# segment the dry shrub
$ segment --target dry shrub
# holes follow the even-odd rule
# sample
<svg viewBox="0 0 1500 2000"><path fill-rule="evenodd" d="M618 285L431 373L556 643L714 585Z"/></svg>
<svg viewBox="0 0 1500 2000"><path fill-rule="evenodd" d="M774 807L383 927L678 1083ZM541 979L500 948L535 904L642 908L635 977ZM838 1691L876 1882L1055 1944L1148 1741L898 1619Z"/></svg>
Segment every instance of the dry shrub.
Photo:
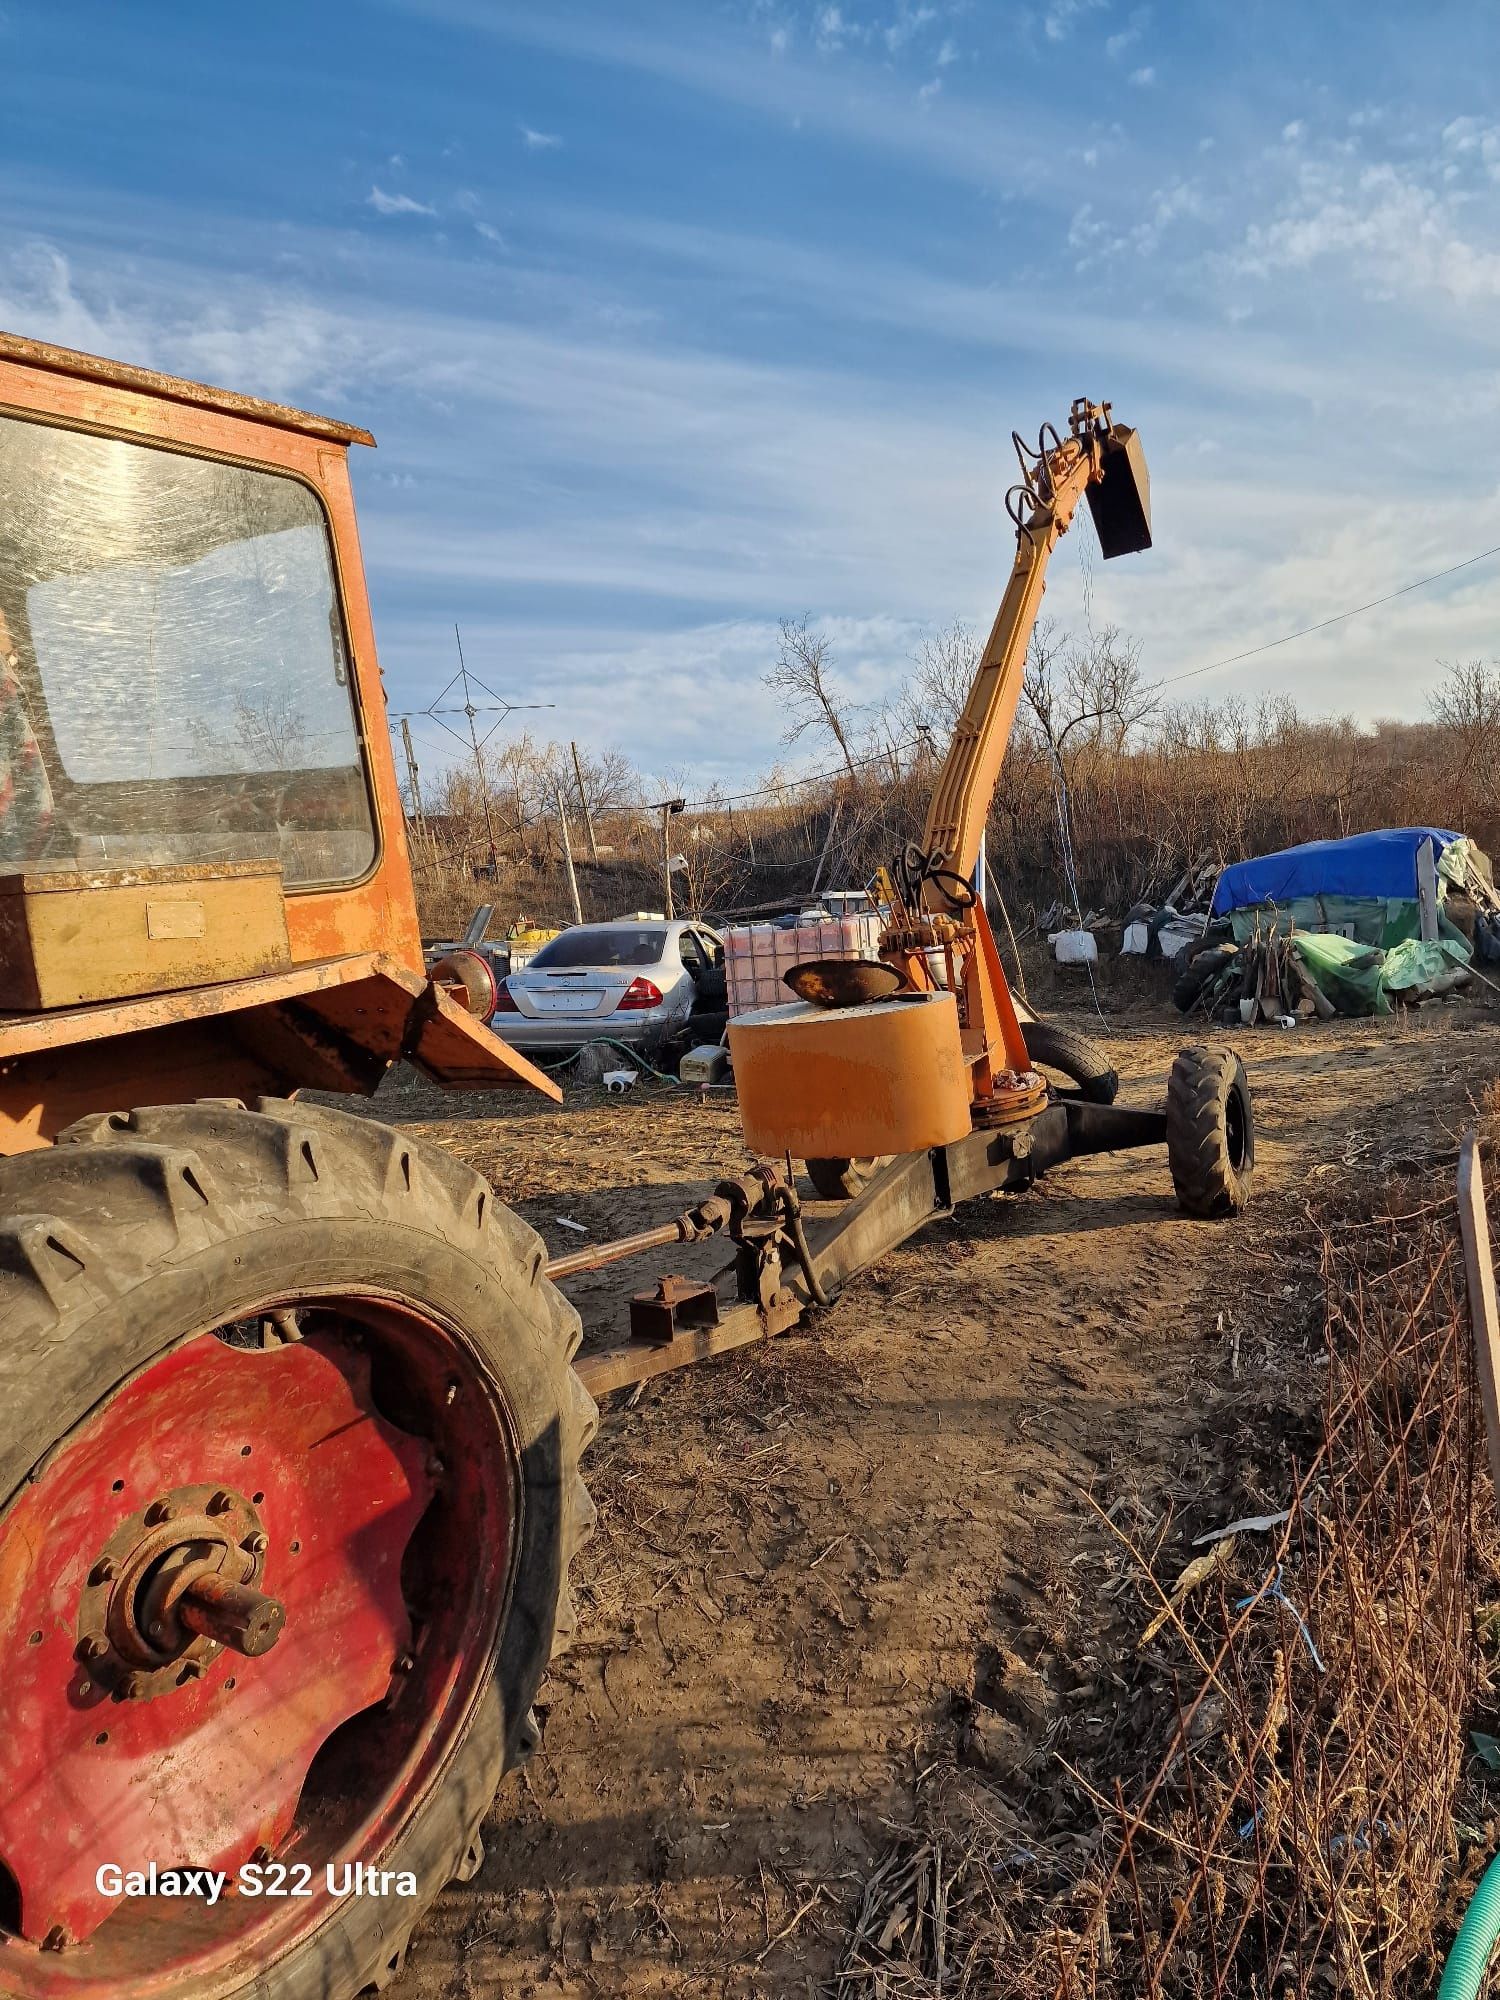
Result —
<svg viewBox="0 0 1500 2000"><path fill-rule="evenodd" d="M1433 702L1433 719L1360 725L1347 718L1305 719L1289 700L1162 706L1151 694L1129 642L1110 632L1078 646L1044 632L1027 673L1027 698L1008 748L988 822L990 869L1016 916L1074 896L1064 854L1070 846L1080 905L1120 913L1138 899L1161 899L1190 864L1219 863L1309 840L1404 823L1458 827L1489 850L1500 836L1500 672L1474 663L1453 668ZM671 849L687 862L676 888L683 909L702 915L797 903L813 886L859 886L918 836L973 659L973 637L958 627L921 655L910 683L863 725L836 709L826 751L838 768L810 782L772 770L743 798L683 771L644 776L615 751L573 757L570 746L522 738L482 754L483 776L462 758L427 786L425 817L412 842L425 932L451 935L479 900L495 900L506 923L519 913L553 924L571 919L557 801L567 813L586 918L662 903L662 832L654 802L680 795L689 809L670 823Z"/></svg>
<svg viewBox="0 0 1500 2000"><path fill-rule="evenodd" d="M1431 1992L1446 1931L1457 1853L1454 1820L1480 1663L1473 1614L1492 1551L1489 1499L1480 1533L1474 1474L1482 1453L1455 1203L1442 1198L1326 1220L1317 1237L1324 1298L1323 1413L1306 1462L1288 1467L1283 1439L1263 1437L1266 1482L1282 1481L1288 1516L1269 1531L1247 1529L1206 1548L1176 1586L1111 1519L1107 1526L1160 1615L1161 1636L1118 1667L1151 1682L1144 1727L1125 1753L1065 1767L1069 1805L1024 1821L976 1772L951 1769L926 1803L921 1821L869 1882L834 1989L847 2000L933 1995L1076 2000L1105 1995L1184 2000L1338 1994L1373 2000Z"/></svg>

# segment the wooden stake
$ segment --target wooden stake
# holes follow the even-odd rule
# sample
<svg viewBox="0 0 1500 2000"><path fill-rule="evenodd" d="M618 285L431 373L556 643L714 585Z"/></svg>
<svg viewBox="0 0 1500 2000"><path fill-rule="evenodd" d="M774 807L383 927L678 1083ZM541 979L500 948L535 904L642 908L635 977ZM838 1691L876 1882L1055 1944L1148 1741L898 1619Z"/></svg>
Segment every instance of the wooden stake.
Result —
<svg viewBox="0 0 1500 2000"><path fill-rule="evenodd" d="M1488 1442L1491 1470L1496 1496L1500 1500L1500 1319L1477 1133L1471 1129L1462 1142L1458 1171L1458 1205L1471 1319L1475 1338L1477 1367Z"/></svg>

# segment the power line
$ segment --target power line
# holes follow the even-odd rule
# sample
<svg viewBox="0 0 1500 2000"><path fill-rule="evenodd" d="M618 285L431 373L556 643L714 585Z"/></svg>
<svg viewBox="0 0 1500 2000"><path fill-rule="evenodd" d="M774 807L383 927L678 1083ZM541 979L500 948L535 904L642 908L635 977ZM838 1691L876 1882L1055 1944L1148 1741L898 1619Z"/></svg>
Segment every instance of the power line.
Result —
<svg viewBox="0 0 1500 2000"><path fill-rule="evenodd" d="M1171 686L1244 661L1347 620L1500 554L1499 544L1449 567L1410 582L1384 595L1236 654L1180 674L1149 683L1146 691Z"/></svg>
<svg viewBox="0 0 1500 2000"><path fill-rule="evenodd" d="M914 747L922 740L919 732L911 737L895 741L869 756L823 771L763 786L739 794L708 797L684 802L687 808L726 806L764 797L774 797L781 793L808 785L827 782L849 775L850 771L888 762L892 753ZM626 806L611 810L650 810L650 806L636 808Z"/></svg>

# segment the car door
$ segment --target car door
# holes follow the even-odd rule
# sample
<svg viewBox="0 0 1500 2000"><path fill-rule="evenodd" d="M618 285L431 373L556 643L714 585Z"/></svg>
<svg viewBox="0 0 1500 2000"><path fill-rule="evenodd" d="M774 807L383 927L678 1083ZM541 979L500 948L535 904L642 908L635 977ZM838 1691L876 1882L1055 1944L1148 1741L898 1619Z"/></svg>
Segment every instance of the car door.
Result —
<svg viewBox="0 0 1500 2000"><path fill-rule="evenodd" d="M698 982L695 1005L698 1012L716 1013L724 1011L727 1006L727 981L724 944L717 934L705 928L694 930L704 954L706 970Z"/></svg>
<svg viewBox="0 0 1500 2000"><path fill-rule="evenodd" d="M678 953L687 976L680 992L674 991L673 1000L681 1003L677 1011L680 1019L685 1022L699 1004L699 997L710 970L708 955L698 934L693 928L685 926L678 935L677 942Z"/></svg>

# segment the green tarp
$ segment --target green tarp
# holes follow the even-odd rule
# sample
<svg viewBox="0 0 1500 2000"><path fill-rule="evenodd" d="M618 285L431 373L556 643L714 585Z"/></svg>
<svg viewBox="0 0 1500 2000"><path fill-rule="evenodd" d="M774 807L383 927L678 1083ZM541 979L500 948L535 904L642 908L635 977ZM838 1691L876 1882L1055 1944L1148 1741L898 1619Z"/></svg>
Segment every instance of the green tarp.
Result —
<svg viewBox="0 0 1500 2000"><path fill-rule="evenodd" d="M1391 1012L1391 995L1398 994L1405 1003L1446 990L1470 961L1470 948L1456 935L1428 943L1409 937L1386 950L1335 934L1295 932L1285 942L1338 1012L1356 1016Z"/></svg>
<svg viewBox="0 0 1500 2000"><path fill-rule="evenodd" d="M1282 931L1346 933L1360 943L1385 948L1420 935L1420 910L1416 899L1374 899L1330 895L1313 898L1298 898L1277 907L1274 913ZM1235 939L1242 945L1265 933L1272 913L1265 908L1236 910L1229 919Z"/></svg>

